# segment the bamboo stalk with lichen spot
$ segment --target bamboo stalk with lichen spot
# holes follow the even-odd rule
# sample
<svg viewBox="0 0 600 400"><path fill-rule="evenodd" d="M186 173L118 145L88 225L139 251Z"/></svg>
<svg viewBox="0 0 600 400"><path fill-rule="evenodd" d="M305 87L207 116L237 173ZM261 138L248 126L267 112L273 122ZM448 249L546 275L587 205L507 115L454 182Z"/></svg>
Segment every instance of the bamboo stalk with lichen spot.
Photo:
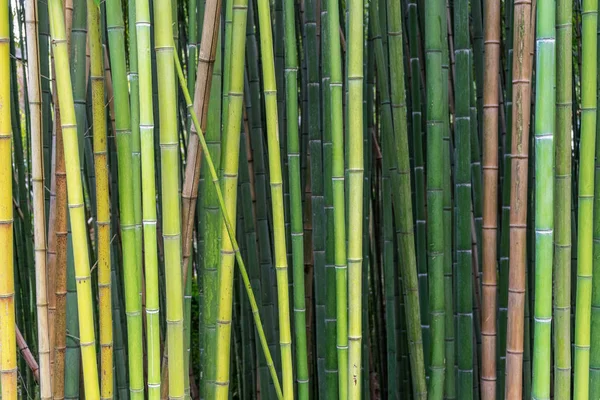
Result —
<svg viewBox="0 0 600 400"><path fill-rule="evenodd" d="M103 51L100 30L100 10L93 0L87 0L87 12L90 55L90 73L92 97L92 110L94 161L96 180L97 258L99 311L99 326L101 381L100 393L102 399L113 399L113 322L111 290L110 213L109 184L109 175L107 153L108 146L106 128L106 114L104 104L105 97L104 82Z"/></svg>

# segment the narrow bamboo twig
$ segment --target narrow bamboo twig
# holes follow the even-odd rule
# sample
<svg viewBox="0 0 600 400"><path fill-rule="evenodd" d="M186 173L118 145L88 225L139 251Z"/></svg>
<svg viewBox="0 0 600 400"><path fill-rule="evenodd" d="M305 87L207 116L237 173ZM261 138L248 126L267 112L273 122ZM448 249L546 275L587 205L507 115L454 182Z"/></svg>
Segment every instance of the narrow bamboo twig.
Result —
<svg viewBox="0 0 600 400"><path fill-rule="evenodd" d="M235 236L233 227L226 212L226 207L221 188L220 189L218 176L208 150L208 146L203 136L196 114L192 113L192 119L199 133L200 144L208 165L211 178L216 189L220 209L227 234L231 242L233 251L248 295L255 323L260 339L261 344L277 393L279 399L283 398L279 382L268 347L264 333L256 301L254 297L246 269ZM191 99L187 90L186 84L182 69L177 55L174 52L175 64L180 83L186 102L187 107L192 107Z"/></svg>
<svg viewBox="0 0 600 400"><path fill-rule="evenodd" d="M485 57L483 103L483 184L484 188L482 238L483 271L482 288L482 320L481 324L482 346L481 394L484 399L496 400L496 338L497 274L498 190L498 128L500 61L500 19L501 5L499 0L486 0L484 34Z"/></svg>
<svg viewBox="0 0 600 400"><path fill-rule="evenodd" d="M40 367L40 398L43 400L52 398L50 359L50 346L48 332L48 310L46 256L46 227L44 193L43 128L42 124L41 105L40 61L38 43L38 27L37 2L28 0L25 5L27 34L27 63L29 80L28 85L31 146L31 160L33 195L34 240L35 252L36 284L37 325L38 331L38 347Z"/></svg>
<svg viewBox="0 0 600 400"><path fill-rule="evenodd" d="M111 288L111 242L108 155L108 141L106 129L107 124L105 107L104 103L105 99L103 55L100 28L100 10L93 0L87 0L87 13L90 55L90 73L92 97L92 115L94 162L96 181L97 259L99 308L101 386L100 391L102 399L113 399L113 322Z"/></svg>
<svg viewBox="0 0 600 400"><path fill-rule="evenodd" d="M140 104L141 165L142 180L141 187L143 200L142 205L142 213L144 244L144 257L146 292L146 303L147 375L148 399L158 399L160 395L161 376L160 371L160 329L158 267L156 197L154 139L154 124L152 86L151 43L151 28L149 4L148 0L136 0L136 20L137 46L139 74L139 93L142 100Z"/></svg>
<svg viewBox="0 0 600 400"><path fill-rule="evenodd" d="M78 301L80 337L85 392L88 399L99 399L99 389L95 345L95 338L89 260L83 194L80 172L80 159L77 141L77 128L73 100L65 31L64 16L60 1L53 0L49 2L50 24L55 61L58 98L61 105L61 123L63 131L66 172L69 188L68 197L71 228L73 232L75 268Z"/></svg>
<svg viewBox="0 0 600 400"><path fill-rule="evenodd" d="M39 370L39 366L36 360L18 327L15 325L16 342L20 352L30 370L31 370L36 381L39 382L40 374Z"/></svg>
<svg viewBox="0 0 600 400"><path fill-rule="evenodd" d="M3 345L0 349L0 378L1 398L8 400L16 400L18 395L15 326L15 298L13 252L13 214L12 193L13 189L12 158L11 154L12 144L10 85L6 83L10 81L10 41L9 37L11 26L9 0L2 0L0 4L0 79L6 84L0 85L0 137L0 186L4 189L0 190L0 302L1 306L0 319L0 341Z"/></svg>

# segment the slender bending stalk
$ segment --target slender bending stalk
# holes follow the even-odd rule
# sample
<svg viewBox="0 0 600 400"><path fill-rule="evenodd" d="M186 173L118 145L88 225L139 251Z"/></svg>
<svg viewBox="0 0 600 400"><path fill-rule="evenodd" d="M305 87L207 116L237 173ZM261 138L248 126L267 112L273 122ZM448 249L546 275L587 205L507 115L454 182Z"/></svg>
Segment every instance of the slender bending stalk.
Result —
<svg viewBox="0 0 600 400"><path fill-rule="evenodd" d="M491 400L496 399L496 334L497 258L497 227L498 171L498 130L500 54L500 0L486 0L485 15L485 57L483 103L483 176L484 193L482 237L483 270L482 289L482 318L481 333L482 337L481 384L481 393L483 398Z"/></svg>
<svg viewBox="0 0 600 400"><path fill-rule="evenodd" d="M73 250L75 262L75 271L77 282L77 292L79 316L80 340L85 393L86 399L99 399L99 391L95 344L95 339L88 248L82 185L81 183L79 153L77 141L77 128L71 86L71 81L63 12L60 0L51 0L49 4L51 34L52 36L56 73L58 99L61 105L61 121L63 132L63 143L65 156L67 183L69 187L68 196L70 221L73 234Z"/></svg>
<svg viewBox="0 0 600 400"><path fill-rule="evenodd" d="M285 0L283 4L285 29L285 69L286 101L288 168L290 203L293 267L293 294L296 349L296 361L298 396L299 400L309 400L309 375L307 353L305 293L304 272L304 244L302 210L302 200L300 166L300 148L298 130L298 98L297 79L298 67L296 37L294 0Z"/></svg>
<svg viewBox="0 0 600 400"><path fill-rule="evenodd" d="M232 252L235 256L235 261L237 262L248 297L255 324L260 340L264 355L274 383L278 398L281 399L282 395L279 382L268 347L259 313L257 304L252 290L247 272L234 233L234 229L227 215L225 203L221 188L218 183L219 179L210 155L206 141L202 135L202 131L195 112L191 115L193 123L199 133L200 144L208 165L211 179L215 187L219 205L225 228L225 232L232 244ZM191 107L192 104L191 99L187 90L187 86L179 60L176 54L174 54L176 67L181 89L184 95L187 107Z"/></svg>
<svg viewBox="0 0 600 400"><path fill-rule="evenodd" d="M523 0L514 3L514 60L512 69L513 85L511 168L512 172L510 208L510 246L508 296L508 312L506 354L506 371L505 392L508 400L522 397L524 316L525 293L527 195L528 148L529 142L531 59L530 55L531 37L531 0Z"/></svg>
<svg viewBox="0 0 600 400"><path fill-rule="evenodd" d="M582 54L581 79L586 83L581 85L581 137L580 135L578 222L577 277L574 348L574 399L587 399L589 395L590 337L590 328L592 297L593 245L593 221L597 221L593 215L594 193L594 161L596 137L596 124L597 48L597 18L598 4L597 0L584 0L582 14Z"/></svg>
<svg viewBox="0 0 600 400"><path fill-rule="evenodd" d="M135 213L133 183L133 173L132 140L125 52L123 17L120 4L117 0L108 0L107 5L107 25L111 65L111 74L114 90L115 116L115 123L117 142L120 224L123 250L123 262L127 327L129 372L130 393L133 399L143 397L144 392L142 322L141 307L141 299L139 295L139 286L140 282L138 270L136 237L135 230Z"/></svg>
<svg viewBox="0 0 600 400"><path fill-rule="evenodd" d="M139 86L140 98L144 99L140 104L141 165L143 206L142 211L144 242L145 277L146 289L147 358L148 372L148 399L156 399L160 398L160 385L161 381L160 368L160 337L158 272L156 199L154 153L154 124L152 90L152 70L150 54L151 48L151 38L150 13L148 0L136 0L136 21L139 76Z"/></svg>
<svg viewBox="0 0 600 400"><path fill-rule="evenodd" d="M93 0L87 0L87 12L90 55L90 73L92 96L92 100L94 164L96 179L97 250L98 259L97 263L98 277L100 343L101 351L100 359L101 373L101 399L111 399L113 395L113 339L111 285L110 220L109 177L107 151L106 114L104 104L105 99L104 80L103 53L100 30L100 10Z"/></svg>
<svg viewBox="0 0 600 400"><path fill-rule="evenodd" d="M33 195L34 240L35 252L37 321L38 325L38 344L40 371L40 399L52 399L50 359L50 346L48 332L48 311L46 257L46 229L44 195L43 156L43 131L41 109L41 89L39 69L40 63L38 44L38 28L37 1L28 1L25 5L27 32L28 73L29 79L28 85L31 144L31 160Z"/></svg>
<svg viewBox="0 0 600 400"><path fill-rule="evenodd" d="M442 89L442 37L446 36L446 32L441 32L441 19L444 15L444 2L437 0L425 0L425 18L427 26L427 31L425 35L425 46L427 94L427 114L427 194L428 216L430 221L443 221L443 197L442 193L443 179L442 165L443 161L442 147L443 123L443 105L439 94ZM429 269L429 291L431 343L431 350L429 392L429 399L442 399L444 388L444 376L445 372L444 359L444 337L445 339L443 256L444 243L443 236L443 227L441 223L428 223L427 228L427 234Z"/></svg>
<svg viewBox="0 0 600 400"><path fill-rule="evenodd" d="M11 156L12 138L10 92L10 49L9 34L11 29L10 8L8 0L2 0L0 4L0 79L4 82L0 87L0 141L0 186L4 189L0 190L0 302L1 306L0 317L0 341L3 345L0 349L0 397L7 400L16 400L18 395L17 388L17 369L15 323L15 301L13 251L13 225L12 184L13 177Z"/></svg>
<svg viewBox="0 0 600 400"><path fill-rule="evenodd" d="M360 399L361 391L362 311L361 297L362 293L362 266L363 258L362 249L363 197L364 158L363 147L363 61L364 13L363 0L350 0L347 5L349 14L348 26L348 99L347 103L348 127L348 190L349 194L348 241L348 331L349 348L348 353L348 399Z"/></svg>
<svg viewBox="0 0 600 400"><path fill-rule="evenodd" d="M456 145L455 159L456 239L456 283L457 338L459 342L457 357L458 374L457 379L457 396L461 399L470 399L473 395L473 295L471 232L471 135L477 135L476 131L472 133L471 128L470 105L472 80L471 73L472 67L469 34L469 6L467 0L459 0L454 3L454 13L455 97L455 117ZM432 218L431 223L435 224L436 219Z"/></svg>
<svg viewBox="0 0 600 400"><path fill-rule="evenodd" d="M554 253L554 329L554 395L557 400L570 400L571 388L571 239L571 198L572 194L571 171L572 162L571 158L572 110L572 0L558 0L556 15L556 43L557 47L556 68L556 121L555 180Z"/></svg>
<svg viewBox="0 0 600 400"><path fill-rule="evenodd" d="M167 329L169 364L169 399L184 399L184 376L183 291L181 264L181 235L179 188L179 143L177 130L176 95L176 86L173 62L174 51L171 13L171 3L167 0L158 0L154 2L155 28L155 45L157 68L159 99L161 162L163 232L167 295L167 307L166 318L169 323Z"/></svg>
<svg viewBox="0 0 600 400"><path fill-rule="evenodd" d="M536 72L534 149L535 153L535 248L534 331L532 399L550 398L552 291L554 187L553 173L554 165L555 91L555 1L540 1L537 7L536 42Z"/></svg>
<svg viewBox="0 0 600 400"><path fill-rule="evenodd" d="M332 141L332 176L335 254L336 282L336 292L337 344L339 399L346 399L348 395L348 307L347 298L348 294L346 240L346 224L344 170L344 141L343 118L342 60L340 40L339 4L337 0L329 0L328 4L330 53L329 57L331 80L330 86L331 106L330 122Z"/></svg>

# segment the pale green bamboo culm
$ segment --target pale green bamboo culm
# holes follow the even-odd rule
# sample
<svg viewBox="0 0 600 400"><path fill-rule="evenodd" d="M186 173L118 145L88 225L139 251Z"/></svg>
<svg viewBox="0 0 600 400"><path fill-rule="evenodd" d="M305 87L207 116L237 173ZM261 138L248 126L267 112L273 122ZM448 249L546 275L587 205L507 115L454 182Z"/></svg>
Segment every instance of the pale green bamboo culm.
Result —
<svg viewBox="0 0 600 400"><path fill-rule="evenodd" d="M349 16L348 25L348 96L347 101L348 131L348 197L349 205L348 228L348 313L348 398L352 400L361 398L361 389L362 317L362 278L363 248L362 244L363 236L363 200L364 168L363 133L363 97L364 7L363 0L349 0L347 4Z"/></svg>
<svg viewBox="0 0 600 400"><path fill-rule="evenodd" d="M148 0L136 0L136 20L139 85L140 98L145 100L139 103L141 154L141 164L142 176L141 187L143 199L142 206L143 234L146 300L146 304L147 376L148 398L152 400L160 398L161 391L160 387L161 381L159 301L157 238L156 192L155 181L154 124L152 86L151 44L151 28L149 4Z"/></svg>
<svg viewBox="0 0 600 400"><path fill-rule="evenodd" d="M288 268L287 261L285 221L283 197L283 182L282 178L277 105L277 94L270 10L268 0L257 0L261 43L261 56L263 76L263 84L267 129L267 136L273 223L273 236L275 255L275 263L277 282L279 326L282 368L283 394L286 400L294 399L291 334L289 310Z"/></svg>
<svg viewBox="0 0 600 400"><path fill-rule="evenodd" d="M248 297L259 338L274 384L279 400L283 398L279 381L268 346L259 313L257 304L251 287L249 278L235 237L234 230L227 213L222 191L219 185L219 179L210 155L206 141L203 134L196 114L192 111L191 115L193 123L196 127L206 162L209 168L210 177L215 187L220 209L226 229L226 233L231 241L233 250ZM184 75L177 54L174 52L175 63L180 83L186 102L188 109L193 107L192 101L188 91Z"/></svg>
<svg viewBox="0 0 600 400"><path fill-rule="evenodd" d="M174 54L171 1L167 0L154 0L155 30L155 44L159 100L159 104L161 171L164 256L167 295L166 304L167 335L169 360L168 369L169 399L183 399L185 394L184 342L183 315L183 288L181 262L181 219L179 189L180 165L177 107L176 79L173 63Z"/></svg>
<svg viewBox="0 0 600 400"><path fill-rule="evenodd" d="M120 225L123 250L123 279L125 290L125 304L127 319L127 328L130 396L134 399L143 399L144 393L143 330L143 324L141 312L141 299L139 295L139 277L135 225L135 217L134 194L132 183L133 179L133 167L132 140L125 46L124 25L120 0L108 0L106 18L109 46L111 73L114 91L113 96L115 115L115 122L118 164L119 202Z"/></svg>

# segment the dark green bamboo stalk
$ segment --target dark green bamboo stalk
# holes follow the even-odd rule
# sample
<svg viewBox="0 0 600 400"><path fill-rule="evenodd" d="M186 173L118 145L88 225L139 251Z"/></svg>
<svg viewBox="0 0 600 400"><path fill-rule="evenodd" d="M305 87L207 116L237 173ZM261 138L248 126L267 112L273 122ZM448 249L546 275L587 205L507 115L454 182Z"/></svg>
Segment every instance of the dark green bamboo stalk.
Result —
<svg viewBox="0 0 600 400"><path fill-rule="evenodd" d="M283 5L284 9L285 33L285 64L286 96L287 142L288 169L293 265L293 294L296 349L296 362L298 399L309 399L309 378L307 352L305 291L304 274L304 246L300 168L300 151L298 129L298 99L297 76L298 67L297 54L294 4L293 0L286 0Z"/></svg>
<svg viewBox="0 0 600 400"><path fill-rule="evenodd" d="M135 232L135 218L134 195L131 183L133 179L132 141L130 113L130 107L127 82L123 18L120 3L116 0L110 0L107 4L107 25L111 67L111 75L114 86L115 120L118 154L119 211L123 253L124 284L126 305L130 394L133 399L143 397L144 389L143 366L143 348L140 288L137 255L137 244Z"/></svg>
<svg viewBox="0 0 600 400"><path fill-rule="evenodd" d="M442 39L447 33L441 31L441 20L444 16L444 3L438 0L425 0L425 18L427 29L425 39L427 82L427 161L427 193L428 215L430 221L443 221L443 160L442 139L444 127L443 122L443 105L439 94L442 89ZM431 350L429 392L429 399L439 399L443 398L445 369L444 360L445 347L444 342L445 335L444 306L444 256L443 223L429 223L427 227L428 257L429 263L429 300L431 339Z"/></svg>
<svg viewBox="0 0 600 400"><path fill-rule="evenodd" d="M457 295L457 334L458 344L457 363L458 367L457 386L457 396L462 399L471 399L473 394L473 298L471 231L471 134L476 136L477 132L471 132L470 102L471 96L471 73L472 67L469 34L469 6L468 1L460 0L454 3L454 32L455 82L454 90L455 106L456 151L454 159L455 163L456 235L456 242L455 246L457 265L456 269ZM431 218L433 224L436 220Z"/></svg>

